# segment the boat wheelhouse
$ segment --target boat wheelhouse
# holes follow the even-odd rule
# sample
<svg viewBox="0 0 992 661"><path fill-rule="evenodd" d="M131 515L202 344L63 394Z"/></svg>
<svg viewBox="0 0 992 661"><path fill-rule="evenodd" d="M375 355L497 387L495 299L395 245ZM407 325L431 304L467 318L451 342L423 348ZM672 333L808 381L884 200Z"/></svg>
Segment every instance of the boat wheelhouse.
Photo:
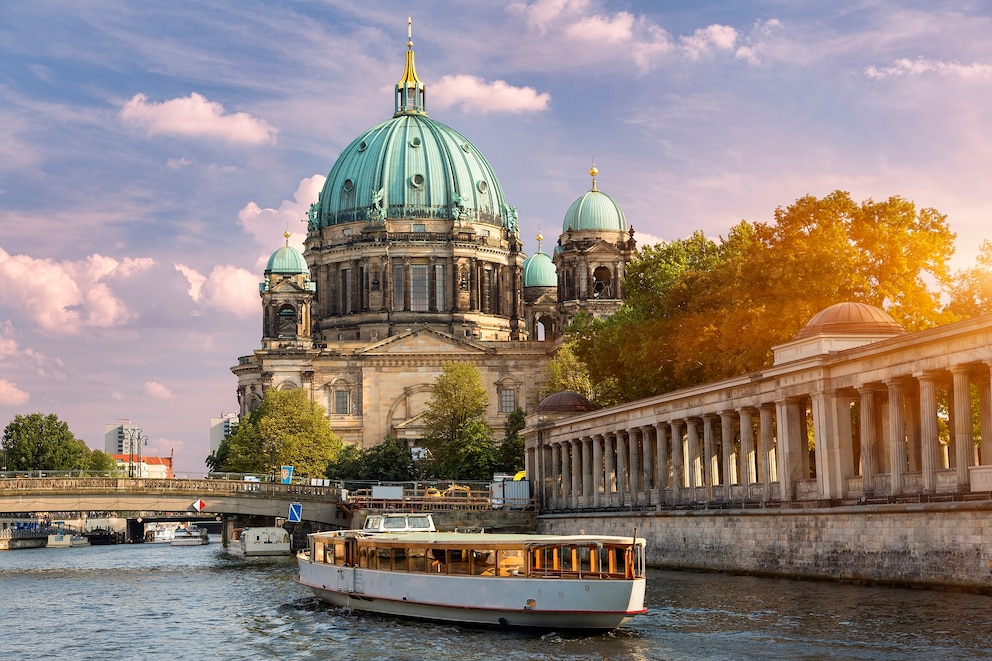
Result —
<svg viewBox="0 0 992 661"><path fill-rule="evenodd" d="M288 556L292 553L290 536L287 530L281 527L273 526L264 526L262 527L238 528L233 530L227 548L230 553L247 557L258 556Z"/></svg>
<svg viewBox="0 0 992 661"><path fill-rule="evenodd" d="M466 624L561 630L567 629L610 630L645 611L645 539L633 537L423 532L366 535L361 531L334 531L310 534L308 551L298 554L299 571L298 582L311 588L320 599L333 605L370 612Z"/></svg>

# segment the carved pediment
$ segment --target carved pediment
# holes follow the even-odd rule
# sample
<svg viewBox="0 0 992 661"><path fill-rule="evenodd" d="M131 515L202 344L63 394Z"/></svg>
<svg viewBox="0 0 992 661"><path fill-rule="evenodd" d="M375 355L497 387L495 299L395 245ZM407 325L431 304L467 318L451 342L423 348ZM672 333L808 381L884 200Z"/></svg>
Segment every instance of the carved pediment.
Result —
<svg viewBox="0 0 992 661"><path fill-rule="evenodd" d="M487 348L470 340L457 337L432 328L425 327L402 332L366 347L355 353L367 355L388 355L459 354L469 355L487 353Z"/></svg>

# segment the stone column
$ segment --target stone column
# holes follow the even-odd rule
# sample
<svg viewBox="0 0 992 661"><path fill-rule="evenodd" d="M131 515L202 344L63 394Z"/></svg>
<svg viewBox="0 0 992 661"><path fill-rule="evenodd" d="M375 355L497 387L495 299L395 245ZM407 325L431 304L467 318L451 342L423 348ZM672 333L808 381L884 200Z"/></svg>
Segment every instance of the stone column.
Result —
<svg viewBox="0 0 992 661"><path fill-rule="evenodd" d="M571 465L570 485L571 507L576 508L580 507L580 493L582 485L582 477L583 473L581 448L582 444L581 439L575 439L569 442L570 447L572 464Z"/></svg>
<svg viewBox="0 0 992 661"><path fill-rule="evenodd" d="M905 423L904 393L902 382L897 379L890 379L885 382L888 389L888 416L889 422L888 441L890 448L889 455L890 495L900 495L904 488L904 476L907 471L907 457Z"/></svg>
<svg viewBox="0 0 992 661"><path fill-rule="evenodd" d="M655 423L656 445L657 477L658 503L659 508L666 503L666 490L670 484L668 431L669 431L668 423L663 422Z"/></svg>
<svg viewBox="0 0 992 661"><path fill-rule="evenodd" d="M560 508L565 508L571 505L572 487L572 474L569 455L570 445L570 441L563 441L559 444L561 475L561 485Z"/></svg>
<svg viewBox="0 0 992 661"><path fill-rule="evenodd" d="M592 462L592 507L598 508L603 506L604 478L604 463L602 437L601 435L594 435L591 437L592 453L593 457Z"/></svg>
<svg viewBox="0 0 992 661"><path fill-rule="evenodd" d="M617 431L615 435L616 441L616 454L617 458L616 471L616 486L618 505L622 507L627 504L628 498L629 463L628 442L628 435L626 431Z"/></svg>
<svg viewBox="0 0 992 661"><path fill-rule="evenodd" d="M551 462L549 503L552 508L556 509L560 507L560 493L561 469L562 465L561 458L561 444L556 442L550 445L551 455Z"/></svg>
<svg viewBox="0 0 992 661"><path fill-rule="evenodd" d="M731 486L737 482L737 478L732 459L734 451L734 419L735 415L734 411L721 411L719 415L721 420L721 441L723 465L723 477L722 482L724 489L724 498L729 501L732 497L731 490Z"/></svg>
<svg viewBox="0 0 992 661"><path fill-rule="evenodd" d="M875 489L875 478L877 471L875 459L876 455L876 423L875 392L873 386L863 386L859 388L860 402L859 430L861 439L861 448L860 457L862 480L862 496L867 497L873 497Z"/></svg>
<svg viewBox="0 0 992 661"><path fill-rule="evenodd" d="M629 489L632 494L633 502L637 502L637 494L643 490L644 476L643 466L642 435L638 427L627 430L629 454L630 458L628 466L628 473L629 477L628 481Z"/></svg>
<svg viewBox="0 0 992 661"><path fill-rule="evenodd" d="M604 502L606 507L613 507L614 503L613 493L616 470L615 458L614 437L614 433L607 433L603 435L604 441L604 462L605 466L604 485Z"/></svg>
<svg viewBox="0 0 992 661"><path fill-rule="evenodd" d="M772 457L774 452L773 404L762 404L759 408L759 440L757 456L759 464L760 482L762 486L762 501L768 501L771 497L771 486L773 479L772 471L773 467Z"/></svg>
<svg viewBox="0 0 992 661"><path fill-rule="evenodd" d="M739 409L740 436L741 440L739 466L740 464L740 482L744 487L744 498L750 498L750 485L755 481L753 449L754 443L752 411L746 408Z"/></svg>
<svg viewBox="0 0 992 661"><path fill-rule="evenodd" d="M981 465L992 465L992 377L992 363L986 363L982 378L978 381L979 399L980 432L982 441L980 455Z"/></svg>
<svg viewBox="0 0 992 661"><path fill-rule="evenodd" d="M685 421L686 426L687 448L687 454L685 460L688 476L687 483L690 493L690 502L696 502L696 487L701 486L700 473L700 459L698 429L696 418L687 418Z"/></svg>
<svg viewBox="0 0 992 661"><path fill-rule="evenodd" d="M927 372L914 374L918 381L920 389L919 402L920 409L921 463L923 491L927 493L934 493L936 489L936 473L938 458L938 443L939 445L936 393L936 375Z"/></svg>
<svg viewBox="0 0 992 661"><path fill-rule="evenodd" d="M829 499L839 499L846 495L846 477L853 473L853 466L850 406L850 398L845 394L831 389L812 394L813 408L814 440L816 453L817 481L821 497Z"/></svg>
<svg viewBox="0 0 992 661"><path fill-rule="evenodd" d="M646 499L648 504L650 504L650 492L657 487L657 480L655 470L655 444L651 441L649 433L650 426L643 426L639 428L641 439L641 444L643 453L642 460L643 488L647 495Z"/></svg>
<svg viewBox="0 0 992 661"><path fill-rule="evenodd" d="M680 421L674 420L670 422L671 434L670 446L671 450L672 472L672 485L675 503L681 502L681 498L682 490L685 484L685 471L683 459L683 444Z"/></svg>
<svg viewBox="0 0 992 661"><path fill-rule="evenodd" d="M589 437L585 437L581 439L582 451L582 464L583 468L582 475L582 504L588 508L593 505L593 470L594 472L592 453L592 447L593 439Z"/></svg>
<svg viewBox="0 0 992 661"><path fill-rule="evenodd" d="M714 499L714 486L719 480L719 463L715 447L715 424L716 416L712 414L706 414L702 417L703 425L703 445L702 478L706 491L706 497L709 502Z"/></svg>
<svg viewBox="0 0 992 661"><path fill-rule="evenodd" d="M959 366L952 369L954 399L953 434L955 445L956 463L956 481L959 491L968 491L969 485L969 466L973 465L974 447L972 424L970 381L970 369Z"/></svg>

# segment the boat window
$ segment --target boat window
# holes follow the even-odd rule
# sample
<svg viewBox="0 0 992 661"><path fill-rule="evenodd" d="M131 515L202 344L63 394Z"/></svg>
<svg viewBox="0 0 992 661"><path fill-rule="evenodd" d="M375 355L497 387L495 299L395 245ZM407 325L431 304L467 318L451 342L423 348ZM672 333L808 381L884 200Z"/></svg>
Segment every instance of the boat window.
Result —
<svg viewBox="0 0 992 661"><path fill-rule="evenodd" d="M422 548L408 548L407 552L409 572L426 572L428 569L427 564L426 549Z"/></svg>

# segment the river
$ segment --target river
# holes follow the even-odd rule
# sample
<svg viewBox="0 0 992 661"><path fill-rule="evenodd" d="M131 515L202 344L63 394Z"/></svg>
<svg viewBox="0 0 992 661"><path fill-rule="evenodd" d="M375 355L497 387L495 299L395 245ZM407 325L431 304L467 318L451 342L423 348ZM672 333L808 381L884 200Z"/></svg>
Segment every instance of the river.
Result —
<svg viewBox="0 0 992 661"><path fill-rule="evenodd" d="M913 590L698 573L651 570L648 577L647 612L611 634L591 636L539 635L412 622L344 611L322 605L293 581L295 560L230 557L216 541L208 546L182 547L154 544L0 551L0 657L10 659L57 657L64 659L279 659L401 660L424 661L512 659L551 660L757 660L784 659L947 660L992 658L992 596L953 592Z"/></svg>

